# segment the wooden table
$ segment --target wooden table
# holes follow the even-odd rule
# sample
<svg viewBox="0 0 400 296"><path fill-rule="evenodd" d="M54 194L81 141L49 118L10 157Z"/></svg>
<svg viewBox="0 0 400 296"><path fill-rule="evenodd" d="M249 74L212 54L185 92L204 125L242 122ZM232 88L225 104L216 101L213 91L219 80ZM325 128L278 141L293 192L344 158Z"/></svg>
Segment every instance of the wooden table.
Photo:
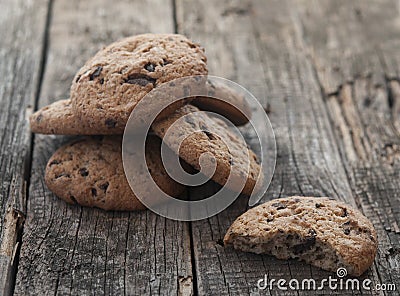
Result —
<svg viewBox="0 0 400 296"><path fill-rule="evenodd" d="M278 155L276 171L265 200L290 195L329 196L342 200L358 208L373 221L379 236L379 248L374 265L361 279L369 278L374 283L397 284L397 292L362 291L362 295L399 295L400 283L400 7L399 1L264 1L225 1L156 0L142 1L116 0L112 1L46 0L0 0L0 201L2 217L0 224L0 294L34 295L51 294L83 295L87 294L144 295L151 294L206 295L359 295L358 291L278 291L259 291L256 282L266 274L275 279L325 278L332 274L296 261L281 261L271 257L243 253L224 248L221 243L224 233L235 218L246 209L246 200L241 198L227 210L212 218L192 223L167 220L148 211L137 213L108 212L68 205L53 195L45 186L43 177L46 161L67 138L30 134L27 118L34 110L61 98L68 98L70 83L74 74L87 59L104 45L125 36L146 32L176 32L184 34L199 42L206 48L210 73L238 82L255 94L267 109L276 135Z"/></svg>

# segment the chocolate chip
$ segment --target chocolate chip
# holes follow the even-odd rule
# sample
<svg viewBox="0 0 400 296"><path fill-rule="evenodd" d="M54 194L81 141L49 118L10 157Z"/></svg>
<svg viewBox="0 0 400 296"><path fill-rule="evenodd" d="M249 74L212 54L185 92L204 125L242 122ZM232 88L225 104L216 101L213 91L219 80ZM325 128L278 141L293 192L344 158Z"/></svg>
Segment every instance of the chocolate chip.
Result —
<svg viewBox="0 0 400 296"><path fill-rule="evenodd" d="M253 155L253 160L258 164L260 164L260 161L256 155ZM295 200L295 202L299 202L297 201Z"/></svg>
<svg viewBox="0 0 400 296"><path fill-rule="evenodd" d="M107 182L102 184L98 187L102 190L103 190L103 191L105 194L109 185L109 182Z"/></svg>
<svg viewBox="0 0 400 296"><path fill-rule="evenodd" d="M346 208L342 208L343 211L341 217L347 217L348 215L347 209Z"/></svg>
<svg viewBox="0 0 400 296"><path fill-rule="evenodd" d="M152 72L156 71L155 70L156 65L155 67L155 65L151 63L147 63L144 67L147 71Z"/></svg>
<svg viewBox="0 0 400 296"><path fill-rule="evenodd" d="M314 229L310 229L309 232L310 235L315 237L317 234L315 230Z"/></svg>
<svg viewBox="0 0 400 296"><path fill-rule="evenodd" d="M208 140L214 141L212 140L217 140L217 138L210 132L206 130L202 132L206 134L206 136L210 139Z"/></svg>
<svg viewBox="0 0 400 296"><path fill-rule="evenodd" d="M88 176L89 174L88 170L86 168L83 168L79 169L79 174L84 177Z"/></svg>
<svg viewBox="0 0 400 296"><path fill-rule="evenodd" d="M100 84L104 84L104 78L101 78L99 81Z"/></svg>
<svg viewBox="0 0 400 296"><path fill-rule="evenodd" d="M125 83L134 84L145 87L148 84L153 84L154 87L155 85L156 79L150 77L146 75L140 74L131 74L133 75L129 75L127 79L126 78Z"/></svg>
<svg viewBox="0 0 400 296"><path fill-rule="evenodd" d="M359 228L359 232L369 234L371 234L371 232L368 228L362 227L364 228Z"/></svg>
<svg viewBox="0 0 400 296"><path fill-rule="evenodd" d="M54 160L48 164L50 165L48 166L52 166L55 165L60 164L60 161L58 160Z"/></svg>
<svg viewBox="0 0 400 296"><path fill-rule="evenodd" d="M350 233L350 229L346 228L345 230L344 228L344 234L349 235Z"/></svg>
<svg viewBox="0 0 400 296"><path fill-rule="evenodd" d="M230 165L232 166L234 162L232 157L230 157L229 162Z"/></svg>
<svg viewBox="0 0 400 296"><path fill-rule="evenodd" d="M185 116L184 118L186 122L190 124L193 128L196 128L196 124L194 120L191 116Z"/></svg>
<svg viewBox="0 0 400 296"><path fill-rule="evenodd" d="M350 224L350 220L345 222L344 221L343 225L349 225Z"/></svg>
<svg viewBox="0 0 400 296"><path fill-rule="evenodd" d="M108 119L105 120L105 125L109 128L115 128L117 122L113 119L108 118Z"/></svg>
<svg viewBox="0 0 400 296"><path fill-rule="evenodd" d="M36 117L36 121L39 122L42 120L43 116L41 113Z"/></svg>
<svg viewBox="0 0 400 296"><path fill-rule="evenodd" d="M76 83L80 80L81 76L82 75L78 75L75 81Z"/></svg>
<svg viewBox="0 0 400 296"><path fill-rule="evenodd" d="M97 192L96 188L92 188L91 191L92 194L95 198L97 196Z"/></svg>
<svg viewBox="0 0 400 296"><path fill-rule="evenodd" d="M271 218L267 218L267 222L271 222L275 219L273 217Z"/></svg>
<svg viewBox="0 0 400 296"><path fill-rule="evenodd" d="M72 194L70 197L71 201L75 204L79 204L78 203L74 196Z"/></svg>
<svg viewBox="0 0 400 296"><path fill-rule="evenodd" d="M100 74L103 68L102 66L98 66L95 71L91 74L90 75L89 77L90 81L94 80L94 78L98 77Z"/></svg>
<svg viewBox="0 0 400 296"><path fill-rule="evenodd" d="M321 206L321 204L320 203L316 203L315 206L316 208L320 208Z"/></svg>
<svg viewBox="0 0 400 296"><path fill-rule="evenodd" d="M172 62L166 59L163 59L163 66L167 65L172 63Z"/></svg>
<svg viewBox="0 0 400 296"><path fill-rule="evenodd" d="M271 205L277 208L277 210L285 209L286 207L287 206L283 203L281 202L277 202L279 203L275 203Z"/></svg>
<svg viewBox="0 0 400 296"><path fill-rule="evenodd" d="M299 254L309 250L315 245L316 240L315 235L313 235L311 236L306 238L304 242L300 244L293 246L293 251L295 255Z"/></svg>

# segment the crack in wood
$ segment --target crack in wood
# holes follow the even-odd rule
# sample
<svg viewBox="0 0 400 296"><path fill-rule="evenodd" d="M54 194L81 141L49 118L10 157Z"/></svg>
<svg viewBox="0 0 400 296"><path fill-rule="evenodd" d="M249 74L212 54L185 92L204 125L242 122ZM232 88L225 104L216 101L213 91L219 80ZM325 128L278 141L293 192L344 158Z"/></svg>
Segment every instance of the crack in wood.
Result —
<svg viewBox="0 0 400 296"><path fill-rule="evenodd" d="M21 238L23 226L25 219L25 215L20 211L16 209L9 206L5 213L4 220L3 231L1 235L0 254L0 264L3 265L7 264L7 268L3 269L0 275L0 279L2 283L6 283L4 287L2 287L3 293L7 295L9 294L11 295L14 288L15 280L15 276L17 269L18 259L18 255L21 244Z"/></svg>

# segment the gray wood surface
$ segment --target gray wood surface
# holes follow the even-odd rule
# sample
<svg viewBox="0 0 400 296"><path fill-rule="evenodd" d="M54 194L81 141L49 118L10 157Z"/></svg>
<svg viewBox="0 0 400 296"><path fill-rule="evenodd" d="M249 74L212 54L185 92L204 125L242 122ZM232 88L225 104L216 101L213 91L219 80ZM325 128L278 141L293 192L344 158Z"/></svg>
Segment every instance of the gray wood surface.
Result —
<svg viewBox="0 0 400 296"><path fill-rule="evenodd" d="M214 217L194 223L179 223L164 219L149 212L137 213L112 213L67 205L48 191L43 180L44 167L51 154L69 138L65 137L35 135L32 143L26 119L35 104L39 107L68 96L71 79L83 62L102 46L121 37L146 32L180 32L201 43L206 49L210 74L224 77L240 83L253 93L268 111L276 135L278 158L274 177L264 200L293 195L331 196L357 207L374 222L379 238L379 249L375 264L361 279L368 278L374 283L395 283L400 290L400 58L400 2L393 0L369 1L267 1L263 0L223 1L160 0L142 1L63 1L0 1L0 119L1 178L0 205L3 219L0 223L0 294L10 294L14 289L17 295L38 294L89 294L144 295L150 294L215 295L360 295L358 291L300 291L291 293L277 290L259 291L255 283L266 274L277 279L327 278L331 273L294 261L284 261L265 256L243 253L223 248L221 240L232 221L247 209L247 200L243 196L225 211ZM399 295L394 292L363 291L361 295ZM45 55L43 76L40 60ZM191 191L193 197L199 196L203 192Z"/></svg>
<svg viewBox="0 0 400 296"><path fill-rule="evenodd" d="M270 106L269 117L274 128L278 150L278 159L274 177L265 199L294 195L319 196L331 196L356 205L331 127L318 80L315 75L312 62L309 58L294 11L293 2L270 2L266 10L264 0L235 2L221 1L210 10L203 2L178 1L178 23L182 33L199 40L205 47L213 50L207 52L210 62L210 73L231 77L247 88ZM259 292L256 285L258 280L268 274L274 278L323 278L330 274L294 261L279 261L269 256L262 256L238 253L232 250L223 248L219 243L233 219L246 210L246 202L242 201L221 214L204 221L193 223L193 237L199 294L207 294L212 295L214 291L222 295L239 295ZM218 57L217 53L224 52L224 57L229 57L229 62ZM377 281L376 272L372 271L367 276ZM340 295L352 295L351 291L342 291ZM314 293L306 291L298 294L309 295Z"/></svg>
<svg viewBox="0 0 400 296"><path fill-rule="evenodd" d="M316 61L314 66L325 100L329 116L341 154L353 195L358 206L373 222L378 233L379 241L379 249L376 261L376 276L380 282L389 282L400 286L400 258L399 254L400 238L400 129L398 123L400 119L398 75L399 71L398 56L391 47L398 41L399 31L399 3L384 1L379 3L372 2L351 3L346 9L338 8L331 3L320 2L316 5L308 7L301 6L296 17L301 26L306 49L314 61L320 60L326 63L321 69ZM325 76L327 72L334 72L342 76L341 82L334 82L334 78ZM334 88L330 90L328 80ZM317 27L323 20L324 26ZM349 32L352 38L345 38ZM328 36L324 42L322 36ZM337 67L339 59L342 63Z"/></svg>
<svg viewBox="0 0 400 296"><path fill-rule="evenodd" d="M135 295L188 293L192 290L190 250L190 241L187 223L179 223L159 217L149 211L138 213L115 213L67 205L49 192L44 183L44 169L49 157L68 138L62 137L36 135L34 144L30 194L28 202L28 213L24 231L17 281L15 291L15 295L38 294L61 294L84 295L91 291L97 294ZM51 14L46 65L39 102L39 107L59 99L68 97L70 83L75 73L86 60L104 45L125 36L147 32L173 32L173 9L170 1L151 1L141 2L121 1L116 4L108 1L65 1L55 1Z"/></svg>
<svg viewBox="0 0 400 296"><path fill-rule="evenodd" d="M31 134L26 120L33 109L36 95L39 87L38 82L40 78L42 50L44 41L43 36L45 29L47 6L47 0L36 1L35 4L17 0L18 1L0 1L0 149L1 153L0 166L0 211L1 215L0 226L0 295L6 295L12 293L18 261L18 256L25 213L26 193L26 186L29 182L31 146Z"/></svg>

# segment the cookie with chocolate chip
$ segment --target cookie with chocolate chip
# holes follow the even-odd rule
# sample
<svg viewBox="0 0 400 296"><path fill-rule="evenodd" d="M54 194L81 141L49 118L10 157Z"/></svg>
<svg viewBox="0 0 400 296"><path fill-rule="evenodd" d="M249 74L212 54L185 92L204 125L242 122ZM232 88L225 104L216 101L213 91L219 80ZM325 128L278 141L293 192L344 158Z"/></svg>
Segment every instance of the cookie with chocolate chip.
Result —
<svg viewBox="0 0 400 296"><path fill-rule="evenodd" d="M75 135L82 135L99 134L100 131L96 129L90 129L83 124L75 114L72 109L71 102L68 98L68 100L60 100L53 103L40 109L30 116L30 123L31 131L35 133L48 134Z"/></svg>
<svg viewBox="0 0 400 296"><path fill-rule="evenodd" d="M106 129L101 125L89 127L84 124L73 111L71 100L60 100L42 108L35 112L30 118L30 124L32 132L44 134L77 135L84 135L115 134L118 132L113 129ZM193 98L192 104L203 110L218 113L226 118L236 125L241 125L246 124L249 120L245 115L251 115L251 111L244 96L236 91L223 85L207 82L206 88L208 92L209 97L197 97Z"/></svg>
<svg viewBox="0 0 400 296"><path fill-rule="evenodd" d="M111 135L116 134L116 131L111 129L105 129L101 126L95 126L90 128L83 122L79 118L73 111L72 104L70 99L66 99L57 101L40 109L30 116L30 126L33 133L63 135Z"/></svg>
<svg viewBox="0 0 400 296"><path fill-rule="evenodd" d="M113 136L111 137L83 138L69 143L58 149L50 159L46 167L45 181L49 189L59 197L70 203L90 207L95 207L107 210L121 210L126 211L146 209L133 193L125 177L122 160L122 142L121 137ZM161 141L156 136L149 136L146 145L146 159L149 170L155 182L163 191L172 196L178 196L184 191L184 187L170 178L163 167L160 152Z"/></svg>
<svg viewBox="0 0 400 296"><path fill-rule="evenodd" d="M101 50L82 67L73 79L70 95L74 112L85 126L102 131L101 134L121 134L132 111L140 100L153 89L161 84L183 77L207 74L206 58L203 48L181 35L175 34L144 34L123 39L108 46ZM182 100L171 105L163 111L162 115L167 115L184 104L186 100Z"/></svg>
<svg viewBox="0 0 400 296"><path fill-rule="evenodd" d="M286 198L275 199L251 209L237 218L228 230L224 238L225 246L232 246L236 249L259 254L270 254L280 259L287 259L292 258L301 260L323 269L335 272L340 267L345 267L349 275L358 276L365 272L373 263L377 250L377 234L371 222L359 211L342 202L327 198L294 196Z"/></svg>
<svg viewBox="0 0 400 296"><path fill-rule="evenodd" d="M229 177L233 180L226 187L233 191L242 193L248 195L259 190L263 181L263 174L256 155L225 122L217 118L211 117L200 111L197 107L190 105L185 105L176 111L167 118L156 121L152 124L152 129L168 146L173 151L189 164L197 170L209 171L210 174L205 174L221 185L226 185ZM206 156L202 168L200 165L200 157ZM215 172L211 173L215 164ZM260 178L260 182L256 181Z"/></svg>

